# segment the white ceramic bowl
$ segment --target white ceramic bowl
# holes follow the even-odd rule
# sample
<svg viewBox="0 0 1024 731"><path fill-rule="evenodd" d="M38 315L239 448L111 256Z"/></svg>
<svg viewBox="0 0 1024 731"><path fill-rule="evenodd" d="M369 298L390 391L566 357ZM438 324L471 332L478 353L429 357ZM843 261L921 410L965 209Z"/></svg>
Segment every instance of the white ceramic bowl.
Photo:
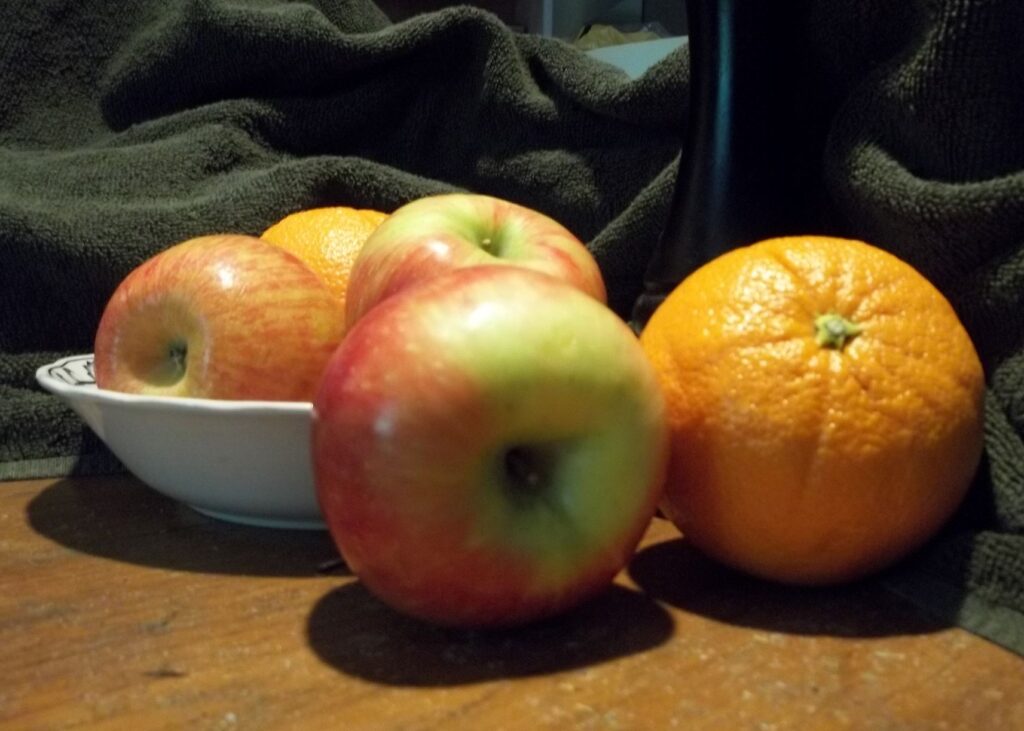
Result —
<svg viewBox="0 0 1024 731"><path fill-rule="evenodd" d="M235 401L141 396L98 389L93 378L93 356L89 354L64 358L38 369L35 376L42 387L64 399L135 476L156 490L210 516L234 522L277 528L321 529L325 528L315 495L310 448L312 404L297 402Z"/></svg>

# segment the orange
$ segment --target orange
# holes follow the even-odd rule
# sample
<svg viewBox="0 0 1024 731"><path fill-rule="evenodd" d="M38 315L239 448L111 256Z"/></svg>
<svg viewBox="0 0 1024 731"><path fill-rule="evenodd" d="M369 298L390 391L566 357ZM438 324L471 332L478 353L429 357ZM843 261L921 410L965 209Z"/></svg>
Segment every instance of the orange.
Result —
<svg viewBox="0 0 1024 731"><path fill-rule="evenodd" d="M672 453L663 509L693 546L723 563L767 579L800 584L835 583L857 579L893 563L926 541L948 520L961 501L976 470L982 450L984 373L970 338L945 297L908 263L863 242L818 236L771 239L724 254L691 274L658 307L641 334L641 344L654 364L668 402Z"/></svg>
<svg viewBox="0 0 1024 731"><path fill-rule="evenodd" d="M289 215L270 227L260 237L292 253L318 274L338 300L340 307L344 310L349 277L355 260L367 238L388 215L375 210L338 206L302 210Z"/></svg>

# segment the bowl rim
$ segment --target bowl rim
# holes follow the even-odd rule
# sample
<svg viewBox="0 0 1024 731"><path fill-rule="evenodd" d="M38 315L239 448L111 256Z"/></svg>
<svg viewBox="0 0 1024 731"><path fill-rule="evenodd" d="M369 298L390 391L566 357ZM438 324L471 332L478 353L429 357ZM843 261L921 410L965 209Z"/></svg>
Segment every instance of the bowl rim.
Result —
<svg viewBox="0 0 1024 731"><path fill-rule="evenodd" d="M312 402L211 399L188 397L131 394L101 389L93 382L70 383L55 376L53 372L75 361L93 361L93 353L66 356L41 366L35 372L37 382L45 389L56 395L71 399L121 405L130 408L160 407L171 412L184 411L201 411L215 413L237 413L274 412L286 414L311 414L313 409Z"/></svg>

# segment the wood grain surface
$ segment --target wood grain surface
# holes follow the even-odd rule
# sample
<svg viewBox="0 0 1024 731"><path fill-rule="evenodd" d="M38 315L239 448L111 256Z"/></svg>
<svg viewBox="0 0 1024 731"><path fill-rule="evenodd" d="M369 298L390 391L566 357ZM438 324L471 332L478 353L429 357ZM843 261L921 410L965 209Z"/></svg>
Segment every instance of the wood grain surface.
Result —
<svg viewBox="0 0 1024 731"><path fill-rule="evenodd" d="M399 616L376 601L339 563L328 534L242 527L215 521L165 499L129 477L110 477L0 483L0 726L4 729L327 729L401 731L464 729L524 731L583 729L760 731L854 729L1024 729L1024 660L958 629L940 625L871 583L829 590L795 590L754 581L713 565L691 550L669 523L655 520L634 560L607 593L564 617L515 630L488 633L441 630Z"/></svg>

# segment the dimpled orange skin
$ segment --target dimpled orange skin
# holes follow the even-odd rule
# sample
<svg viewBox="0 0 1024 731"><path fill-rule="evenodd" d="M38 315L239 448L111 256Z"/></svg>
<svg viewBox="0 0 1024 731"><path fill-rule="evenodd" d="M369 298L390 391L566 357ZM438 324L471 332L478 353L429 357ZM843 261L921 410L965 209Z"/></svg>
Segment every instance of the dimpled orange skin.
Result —
<svg viewBox="0 0 1024 731"><path fill-rule="evenodd" d="M337 299L344 313L349 277L355 261L364 243L388 214L372 209L359 209L343 206L334 206L300 210L285 217L271 226L261 234L261 238L294 254L318 274Z"/></svg>
<svg viewBox="0 0 1024 731"><path fill-rule="evenodd" d="M641 344L655 366L669 406L672 452L663 510L694 546L721 562L763 578L796 584L830 584L857 579L886 567L921 545L947 521L963 499L982 455L984 374L973 344L946 298L912 267L880 249L858 241L808 236L772 239L729 252L694 272L664 300L641 334ZM815 319L832 312L861 328L838 349L817 342Z"/></svg>

